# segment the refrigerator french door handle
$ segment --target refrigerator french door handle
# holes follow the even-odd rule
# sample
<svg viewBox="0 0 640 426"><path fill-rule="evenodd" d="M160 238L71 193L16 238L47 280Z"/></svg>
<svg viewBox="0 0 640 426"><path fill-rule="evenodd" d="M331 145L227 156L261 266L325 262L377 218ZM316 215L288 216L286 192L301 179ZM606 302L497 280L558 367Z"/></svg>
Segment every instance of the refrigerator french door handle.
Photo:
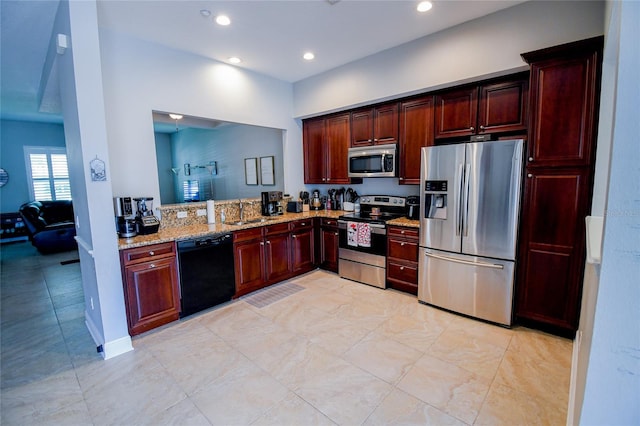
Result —
<svg viewBox="0 0 640 426"><path fill-rule="evenodd" d="M467 238L468 234L469 210L469 204L470 182L470 175L471 165L467 163L465 167L464 181L464 185L465 191L463 197L464 200L463 204L464 210L462 214L462 235Z"/></svg>
<svg viewBox="0 0 640 426"><path fill-rule="evenodd" d="M426 256L441 260L473 266L484 267L496 269L504 269L504 266L500 264L487 263L481 262L476 262L468 261L460 259L443 256L432 253L425 252Z"/></svg>
<svg viewBox="0 0 640 426"><path fill-rule="evenodd" d="M458 190L456 193L455 205L458 207L455 213L455 220L456 236L460 236L462 229L462 209L461 204L462 198L462 194L464 182L463 178L464 174L464 165L459 163L457 180Z"/></svg>

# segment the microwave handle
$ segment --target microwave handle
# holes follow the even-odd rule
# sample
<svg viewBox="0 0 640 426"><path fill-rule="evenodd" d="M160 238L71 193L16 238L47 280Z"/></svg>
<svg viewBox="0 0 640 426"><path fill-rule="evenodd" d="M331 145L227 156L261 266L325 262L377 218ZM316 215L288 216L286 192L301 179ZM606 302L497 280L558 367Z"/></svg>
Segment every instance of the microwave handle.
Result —
<svg viewBox="0 0 640 426"><path fill-rule="evenodd" d="M385 172L385 164L386 154L384 154L380 156L381 158L381 166L380 170L383 172Z"/></svg>

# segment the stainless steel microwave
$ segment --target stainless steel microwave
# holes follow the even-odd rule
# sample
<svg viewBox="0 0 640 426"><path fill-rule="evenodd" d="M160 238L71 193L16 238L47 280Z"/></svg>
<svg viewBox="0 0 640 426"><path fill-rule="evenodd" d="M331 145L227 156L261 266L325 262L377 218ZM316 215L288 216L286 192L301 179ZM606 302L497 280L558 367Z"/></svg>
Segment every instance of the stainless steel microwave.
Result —
<svg viewBox="0 0 640 426"><path fill-rule="evenodd" d="M388 144L386 145L369 146L349 148L348 153L348 177L397 177L396 164L396 155L397 149L395 144Z"/></svg>

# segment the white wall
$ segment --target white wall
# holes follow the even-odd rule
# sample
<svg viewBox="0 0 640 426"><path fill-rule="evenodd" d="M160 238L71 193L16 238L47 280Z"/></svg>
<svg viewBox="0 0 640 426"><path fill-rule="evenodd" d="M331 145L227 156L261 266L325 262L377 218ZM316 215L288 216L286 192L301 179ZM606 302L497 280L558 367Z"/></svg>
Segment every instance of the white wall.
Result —
<svg viewBox="0 0 640 426"><path fill-rule="evenodd" d="M287 83L198 56L166 48L105 30L100 32L110 157L112 158L113 186L114 193L152 196L159 200L159 187L154 145L152 110L169 112L178 111L182 114L231 122L285 130L284 157L285 191L288 182L300 182L303 178L302 164L301 127L292 117L292 85Z"/></svg>
<svg viewBox="0 0 640 426"><path fill-rule="evenodd" d="M209 198L211 190L209 186L213 185L214 200L260 197L262 191L284 190L283 156L283 134L282 130L256 126L238 125L226 125L215 129L185 129L171 135L172 157L174 167L180 167L181 171L175 181L176 202L183 202L182 192L182 182L188 179L199 181L201 202ZM274 156L275 186L253 185L246 185L244 162L245 158L259 158L265 156ZM210 161L217 161L218 173L211 180L207 169L194 169L189 177L184 175L183 166L186 162L193 166L206 164ZM161 177L164 172L159 170Z"/></svg>
<svg viewBox="0 0 640 426"><path fill-rule="evenodd" d="M615 38L619 35L619 48L610 171L607 197L602 261L594 319L593 333L580 423L587 425L623 424L640 424L640 405L638 401L640 390L640 289L637 276L640 271L640 195L640 152L638 141L640 130L640 86L638 82L638 70L640 66L640 50L638 46L640 14L640 3L631 1L616 3L619 28L612 27L609 32Z"/></svg>
<svg viewBox="0 0 640 426"><path fill-rule="evenodd" d="M528 68L519 55L522 53L603 34L604 27L603 18L604 3L595 1L531 1L490 15L348 64L317 76L294 83L294 116L306 117L374 101L387 99L453 85L455 83L474 80L481 76L499 75Z"/></svg>

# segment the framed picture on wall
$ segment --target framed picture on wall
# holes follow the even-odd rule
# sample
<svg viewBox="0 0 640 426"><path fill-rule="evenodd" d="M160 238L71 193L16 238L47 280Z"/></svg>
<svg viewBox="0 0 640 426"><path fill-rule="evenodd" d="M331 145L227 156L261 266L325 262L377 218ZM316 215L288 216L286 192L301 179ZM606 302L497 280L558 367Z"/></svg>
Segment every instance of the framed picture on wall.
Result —
<svg viewBox="0 0 640 426"><path fill-rule="evenodd" d="M260 157L260 163L261 185L275 185L274 166L274 156L267 156L263 157Z"/></svg>
<svg viewBox="0 0 640 426"><path fill-rule="evenodd" d="M258 185L258 181L257 158L253 157L253 158L244 158L245 168L245 177L246 185Z"/></svg>

